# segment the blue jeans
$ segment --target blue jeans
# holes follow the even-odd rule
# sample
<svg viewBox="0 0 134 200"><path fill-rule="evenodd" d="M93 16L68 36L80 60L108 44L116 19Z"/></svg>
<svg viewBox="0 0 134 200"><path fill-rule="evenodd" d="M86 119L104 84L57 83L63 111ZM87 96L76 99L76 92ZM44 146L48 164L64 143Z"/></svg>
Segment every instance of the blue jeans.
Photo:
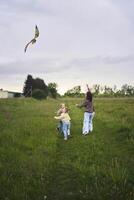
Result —
<svg viewBox="0 0 134 200"><path fill-rule="evenodd" d="M69 134L70 136L70 124L71 126L70 122L62 122L62 128L64 136L64 139L67 139L68 137Z"/></svg>
<svg viewBox="0 0 134 200"><path fill-rule="evenodd" d="M62 129L63 126L62 121L59 121L57 128L59 132L59 133L63 133L63 127Z"/></svg>
<svg viewBox="0 0 134 200"><path fill-rule="evenodd" d="M87 133L92 132L93 128L93 122L92 121L93 117L93 113L91 113L85 112L84 115L83 128L82 133L85 134L89 134Z"/></svg>

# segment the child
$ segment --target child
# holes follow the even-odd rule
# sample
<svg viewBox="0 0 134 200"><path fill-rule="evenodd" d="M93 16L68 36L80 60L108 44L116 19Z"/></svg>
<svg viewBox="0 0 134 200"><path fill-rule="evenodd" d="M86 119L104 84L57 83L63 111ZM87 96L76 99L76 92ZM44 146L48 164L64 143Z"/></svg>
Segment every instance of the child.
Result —
<svg viewBox="0 0 134 200"><path fill-rule="evenodd" d="M69 135L70 137L70 123L71 125L70 121L71 119L68 113L68 108L64 108L63 111L60 116L55 116L54 118L62 121L62 129L64 136L64 140L67 140L68 138Z"/></svg>
<svg viewBox="0 0 134 200"><path fill-rule="evenodd" d="M61 103L60 106L59 110L57 112L58 117L59 116L63 113L65 108L65 104L63 103ZM60 120L58 124L57 129L60 133L63 133L62 126L62 121Z"/></svg>

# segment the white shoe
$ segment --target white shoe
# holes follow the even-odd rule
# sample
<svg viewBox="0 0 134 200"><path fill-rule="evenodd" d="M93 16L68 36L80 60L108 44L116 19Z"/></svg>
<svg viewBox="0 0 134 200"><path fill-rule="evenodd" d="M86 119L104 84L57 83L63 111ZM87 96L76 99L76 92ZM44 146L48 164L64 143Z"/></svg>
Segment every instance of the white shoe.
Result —
<svg viewBox="0 0 134 200"><path fill-rule="evenodd" d="M67 140L67 138L64 138L64 140Z"/></svg>
<svg viewBox="0 0 134 200"><path fill-rule="evenodd" d="M84 131L83 135L87 135L89 133L85 132Z"/></svg>

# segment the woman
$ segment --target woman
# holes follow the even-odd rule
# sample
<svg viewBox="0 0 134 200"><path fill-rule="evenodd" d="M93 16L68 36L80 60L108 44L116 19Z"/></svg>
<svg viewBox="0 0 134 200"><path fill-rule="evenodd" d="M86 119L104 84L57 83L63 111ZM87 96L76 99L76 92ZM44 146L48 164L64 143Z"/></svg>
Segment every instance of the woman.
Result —
<svg viewBox="0 0 134 200"><path fill-rule="evenodd" d="M86 135L93 131L93 124L92 120L95 113L94 111L93 100L92 94L88 86L87 85L88 91L86 94L86 97L84 102L80 105L77 104L77 106L81 108L81 107L85 107L84 117L83 124L82 134L85 135Z"/></svg>

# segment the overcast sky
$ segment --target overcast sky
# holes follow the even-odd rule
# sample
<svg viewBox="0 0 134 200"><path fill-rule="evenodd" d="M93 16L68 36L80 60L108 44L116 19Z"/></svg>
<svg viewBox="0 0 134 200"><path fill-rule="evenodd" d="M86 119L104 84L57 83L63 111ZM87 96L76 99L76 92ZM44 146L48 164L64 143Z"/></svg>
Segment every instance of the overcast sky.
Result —
<svg viewBox="0 0 134 200"><path fill-rule="evenodd" d="M91 88L93 84L107 85L112 86L116 85L119 87L126 83L134 86L134 4L134 0L65 0L0 0L0 88L13 91L22 91L24 82L28 74L31 74L34 78L39 77L44 79L45 83L54 82L58 83L58 91L62 93L76 85L81 85L84 90L84 84L88 83ZM29 46L26 53L24 53L24 48L27 42L31 40L34 35L34 28L37 23L40 31L40 36L37 40L36 44Z"/></svg>

